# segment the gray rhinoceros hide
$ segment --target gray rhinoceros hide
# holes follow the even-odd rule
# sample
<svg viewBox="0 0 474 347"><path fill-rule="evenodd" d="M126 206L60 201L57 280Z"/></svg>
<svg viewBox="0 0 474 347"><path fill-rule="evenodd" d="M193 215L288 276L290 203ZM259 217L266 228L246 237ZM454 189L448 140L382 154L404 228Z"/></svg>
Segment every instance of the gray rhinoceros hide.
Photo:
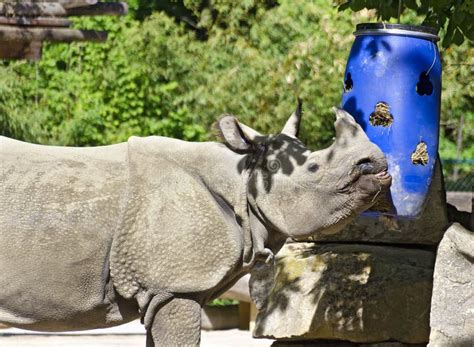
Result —
<svg viewBox="0 0 474 347"><path fill-rule="evenodd" d="M127 186L127 144L93 148L70 148L33 145L0 137L0 321L20 327L38 330L56 330L83 329L108 326L136 318L136 304L127 302L116 295L109 274L109 254L113 235L119 220Z"/></svg>
<svg viewBox="0 0 474 347"><path fill-rule="evenodd" d="M188 152L182 147L192 146L187 143L161 138L132 138L128 144L129 187L122 222L118 227L116 237L112 245L111 260L111 273L119 293L125 297L130 298L142 288L158 293L165 291L175 293L204 292L217 286L221 280L233 270L241 257L244 244L238 223L233 217L234 213L224 201L212 192L204 180L183 164L188 160L180 157ZM221 191L229 191L229 200L235 200L232 195L233 186L224 187L230 183L222 179ZM205 155L207 150L203 144L194 144L190 151L196 151L195 155L199 156L200 146ZM220 176L216 175L215 180L220 181ZM182 150L176 150L176 145L180 146ZM217 150L227 150L223 146ZM219 168L214 168L215 172L219 173Z"/></svg>

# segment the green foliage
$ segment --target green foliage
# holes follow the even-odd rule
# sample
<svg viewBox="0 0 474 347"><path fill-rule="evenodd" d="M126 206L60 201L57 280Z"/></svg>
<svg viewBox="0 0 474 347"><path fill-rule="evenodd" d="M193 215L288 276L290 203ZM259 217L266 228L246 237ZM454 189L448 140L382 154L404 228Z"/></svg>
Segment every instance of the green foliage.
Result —
<svg viewBox="0 0 474 347"><path fill-rule="evenodd" d="M206 305L211 306L228 306L237 305L239 302L237 300L229 299L215 299Z"/></svg>
<svg viewBox="0 0 474 347"><path fill-rule="evenodd" d="M278 132L295 106L296 96L301 95L307 102L304 138L313 146L321 146L333 137L332 128L333 116L328 109L340 100L340 84L347 48L351 41L352 22L344 23L344 28L335 28L332 24L338 16L337 11L325 2L285 1L278 7L265 11L265 4L231 6L233 2L219 1L211 4L223 17L231 16L226 25L217 16L214 24L205 28L209 31L208 41L197 40L194 32L162 13L156 13L143 22L129 18L77 19L77 27L107 28L111 35L106 44L46 45L42 61L35 64L16 62L5 64L1 70L6 82L1 112L2 132L11 136L35 142L68 145L96 145L123 141L132 135L161 135L193 140L209 139L209 127L222 112L236 113L240 119L264 132ZM246 17L245 31L238 26L241 17ZM196 12L201 24L206 11ZM248 11L256 13L248 18Z"/></svg>
<svg viewBox="0 0 474 347"><path fill-rule="evenodd" d="M205 43L191 39L187 46L172 46L177 51L183 51L182 56L191 55L195 58L187 68L188 61L181 61L180 67L190 70L188 77L180 84L183 88L183 102L188 105L193 114L199 115L204 123L208 124L223 112L235 113L244 123L250 124L262 132L278 132L296 105L296 96L301 96L305 101L305 117L303 139L313 147L319 147L328 142L333 135L332 129L333 115L329 108L340 102L341 83L339 79L343 72L347 52L342 48L348 48L352 40L351 33L353 26L350 21L343 23L337 28L333 25L338 15L337 11L324 1L309 2L305 1L282 1L279 7L264 11L252 20L247 18L248 30L237 30L231 25L213 25L209 27L209 38ZM164 18L156 14L142 25L148 31L157 31ZM235 11L244 17L246 12L241 8L229 10L231 2L220 1L219 11ZM159 54L153 43L149 48L148 57L152 59Z"/></svg>
<svg viewBox="0 0 474 347"><path fill-rule="evenodd" d="M149 67L142 60L147 50L136 50L134 38L140 34L139 23L129 19L105 19L79 19L77 24L81 27L103 28L109 31L109 40L104 44L47 45L44 50L43 59L35 64L20 62L4 63L0 112L0 122L3 134L34 142L68 145L97 145L125 141L132 135L149 135L156 134L192 140L202 140L205 129L194 121L185 106L175 103L178 82L167 77L165 69L150 74ZM175 60L172 52L166 56L166 42L162 40L159 66L167 66L167 60ZM141 39L146 40L146 31Z"/></svg>
<svg viewBox="0 0 474 347"><path fill-rule="evenodd" d="M376 10L378 18L384 21L388 21L393 18L398 18L398 10L400 5L402 14L406 11L411 11L424 18L421 24L431 26L444 31L442 43L444 47L448 47L452 44L459 45L463 43L465 38L474 42L474 23L473 19L474 13L474 1L444 0L399 0L362 0L336 0L335 3L339 5L339 10L342 11L349 9L356 12L365 9L372 9Z"/></svg>
<svg viewBox="0 0 474 347"><path fill-rule="evenodd" d="M194 16L198 19L197 26L206 30L212 31L214 29L226 29L227 32L242 35L248 34L253 24L257 22L267 11L277 5L277 1L273 0L244 0L240 1L222 0L183 0L183 5L192 10Z"/></svg>
<svg viewBox="0 0 474 347"><path fill-rule="evenodd" d="M442 102L441 125L441 138L439 151L442 158L470 159L474 158L474 85L473 81L474 71L474 47L466 41L460 46L455 48L451 47L444 51L442 56L443 74L443 87ZM454 165L444 165L445 172L449 175L453 172L455 166L457 166L461 173L465 173L472 172L472 164L458 164Z"/></svg>

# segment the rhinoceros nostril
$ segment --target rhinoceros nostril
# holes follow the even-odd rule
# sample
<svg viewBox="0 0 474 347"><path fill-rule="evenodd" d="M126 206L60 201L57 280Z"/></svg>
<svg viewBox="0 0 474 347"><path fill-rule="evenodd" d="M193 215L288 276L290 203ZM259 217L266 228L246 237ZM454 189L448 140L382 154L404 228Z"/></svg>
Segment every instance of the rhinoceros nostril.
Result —
<svg viewBox="0 0 474 347"><path fill-rule="evenodd" d="M360 172L365 175L366 174L371 174L375 172L374 167L371 163L363 163L358 165Z"/></svg>
<svg viewBox="0 0 474 347"><path fill-rule="evenodd" d="M357 161L356 166L357 166L360 173L363 174L371 174L375 172L375 167L371 159L366 157Z"/></svg>
<svg viewBox="0 0 474 347"><path fill-rule="evenodd" d="M359 159L356 163L356 165L366 164L367 163L371 163L371 159L367 157L363 157L365 158Z"/></svg>

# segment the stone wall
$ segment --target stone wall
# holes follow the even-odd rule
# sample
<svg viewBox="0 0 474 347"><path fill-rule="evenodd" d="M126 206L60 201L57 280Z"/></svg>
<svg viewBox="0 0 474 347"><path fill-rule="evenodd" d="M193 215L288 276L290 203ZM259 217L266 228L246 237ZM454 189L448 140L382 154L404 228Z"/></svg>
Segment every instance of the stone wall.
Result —
<svg viewBox="0 0 474 347"><path fill-rule="evenodd" d="M255 336L280 339L297 338L303 340L313 339L340 340L359 342L399 341L409 343L421 343L429 341L429 318L434 259L434 252L400 247L380 246L357 244L329 244L299 243L286 245L279 254L276 284L264 309L258 314Z"/></svg>
<svg viewBox="0 0 474 347"><path fill-rule="evenodd" d="M438 248L434 277L433 293L431 305L431 322L430 347L474 347L474 234L455 222L447 231Z"/></svg>

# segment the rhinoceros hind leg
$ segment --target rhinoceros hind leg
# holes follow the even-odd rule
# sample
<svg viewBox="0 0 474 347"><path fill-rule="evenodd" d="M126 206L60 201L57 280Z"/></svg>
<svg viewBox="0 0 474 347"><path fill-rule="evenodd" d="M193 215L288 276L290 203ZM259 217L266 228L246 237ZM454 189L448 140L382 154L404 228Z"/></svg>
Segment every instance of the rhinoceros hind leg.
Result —
<svg viewBox="0 0 474 347"><path fill-rule="evenodd" d="M147 347L176 346L199 346L200 342L201 312L201 306L194 300L179 298L174 298L159 309L154 318L153 323L147 332Z"/></svg>

